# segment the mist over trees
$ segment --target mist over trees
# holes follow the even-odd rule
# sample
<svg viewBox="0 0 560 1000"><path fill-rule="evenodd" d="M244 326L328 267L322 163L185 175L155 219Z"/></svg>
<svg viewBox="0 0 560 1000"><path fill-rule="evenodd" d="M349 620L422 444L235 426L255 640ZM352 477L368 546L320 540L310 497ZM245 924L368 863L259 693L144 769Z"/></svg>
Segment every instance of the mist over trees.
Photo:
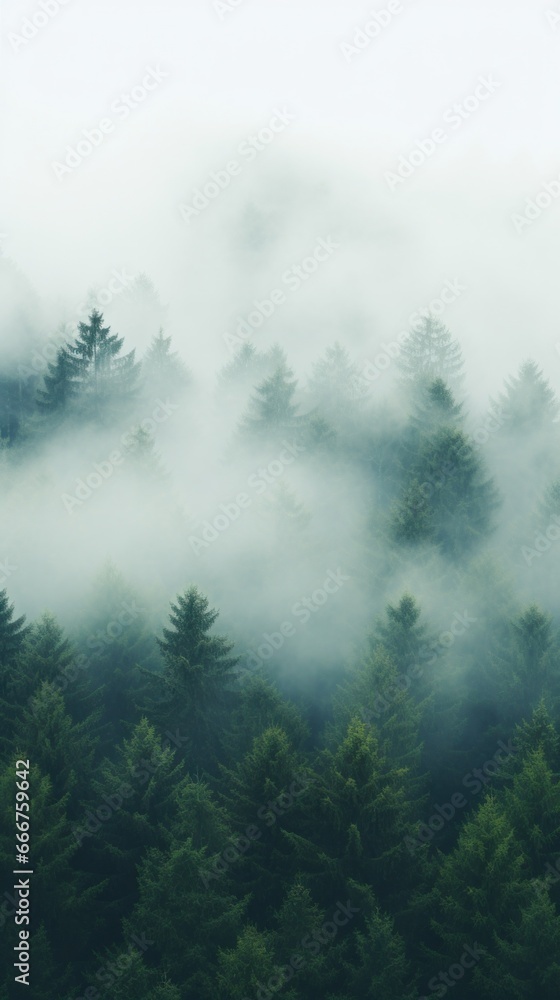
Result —
<svg viewBox="0 0 560 1000"><path fill-rule="evenodd" d="M29 758L30 822L35 875L30 946L34 959L34 996L175 1000L282 996L336 1000L381 996L409 1000L453 987L456 998L556 997L560 983L560 785L560 622L553 584L560 552L560 472L557 455L558 400L545 375L531 359L505 376L484 413L474 411L465 384L462 348L444 324L428 314L408 334L391 373L398 405L390 406L342 339L328 347L305 373L297 371L283 349L244 342L220 368L210 393L158 321L163 311L153 284L145 276L136 290L155 320L151 344L138 357L96 307L67 335L41 373L32 368L33 342L0 375L2 517L14 525L0 590L0 851L4 872L12 869L14 765ZM9 968L14 946L13 898L7 882L0 914L0 952ZM49 539L32 530L38 508L47 516ZM52 545L62 550L60 567L47 558ZM0 998L13 996L9 975ZM25 576L34 578L27 602Z"/></svg>

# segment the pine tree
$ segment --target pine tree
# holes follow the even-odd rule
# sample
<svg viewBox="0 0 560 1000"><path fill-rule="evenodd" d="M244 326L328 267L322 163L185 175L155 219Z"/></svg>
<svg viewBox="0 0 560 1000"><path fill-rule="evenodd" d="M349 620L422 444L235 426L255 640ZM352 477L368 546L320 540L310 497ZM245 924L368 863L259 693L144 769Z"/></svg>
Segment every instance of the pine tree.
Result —
<svg viewBox="0 0 560 1000"><path fill-rule="evenodd" d="M125 453L126 458L130 459L129 466L144 484L164 484L169 478L158 453L153 435L145 428L141 426L129 432Z"/></svg>
<svg viewBox="0 0 560 1000"><path fill-rule="evenodd" d="M40 947L46 958L51 948L57 971L57 988L66 996L72 987L67 957L72 954L74 970L89 960L93 950L99 943L98 931L100 915L99 899L103 886L103 881L75 868L77 846L71 832L67 809L68 800L66 795L61 798L54 794L51 779L32 761L33 747L27 747L24 752L24 761L30 754L29 783L29 808L30 854L33 864L24 867L40 872L40 877L31 881L33 905L31 929L40 933L41 924L48 928L48 941ZM0 772L0 863L4 871L14 867L14 806L16 761L19 755L16 751ZM5 967L13 969L15 943L4 930L0 937L0 960ZM18 930L13 920L9 920L14 932Z"/></svg>
<svg viewBox="0 0 560 1000"><path fill-rule="evenodd" d="M410 965L406 957L405 943L401 935L396 931L394 919L378 907L367 919L365 932L358 929L355 934L356 959L350 964L347 971L350 982L351 995L369 1000L377 1000L381 997L385 1000L416 1000L420 991L413 987Z"/></svg>
<svg viewBox="0 0 560 1000"><path fill-rule="evenodd" d="M308 795L303 800L304 818L308 820L308 831L305 836L286 833L296 852L296 860L313 879L314 891L328 906L329 900L344 892L349 880L370 886L380 895L402 901L406 885L410 888L412 862L405 849L404 835L412 815L409 774L406 767L398 767L385 757L376 734L371 726L356 716L349 723L343 738L333 750L329 748L322 753L318 765L319 774Z"/></svg>
<svg viewBox="0 0 560 1000"><path fill-rule="evenodd" d="M492 693L500 707L500 713L505 722L510 725L519 721L545 697L547 704L557 706L560 698L560 680L557 667L560 657L556 635L553 630L551 617L536 605L532 605L510 621L510 635L503 645L495 651L490 659L490 669L489 680L492 684Z"/></svg>
<svg viewBox="0 0 560 1000"><path fill-rule="evenodd" d="M75 724L66 710L62 693L51 683L45 679L31 700L31 704L16 721L15 743L23 754L27 748L33 747L33 759L43 774L48 775L51 781L53 795L58 799L67 799L69 814L75 817L78 800L85 793L92 769L97 741L92 732L93 719Z"/></svg>
<svg viewBox="0 0 560 1000"><path fill-rule="evenodd" d="M555 773L560 765L560 738L556 730L543 700L541 700L532 713L531 718L516 726L515 734L521 759L525 758L529 752L541 751L547 763Z"/></svg>
<svg viewBox="0 0 560 1000"><path fill-rule="evenodd" d="M74 343L68 346L69 352L77 364L80 401L88 414L93 414L96 419L100 418L105 408L120 409L134 398L140 367L135 361L135 350L119 358L124 340L116 335L110 333L110 327L103 327L103 315L95 310L89 315L89 324L81 322L78 327L79 333Z"/></svg>
<svg viewBox="0 0 560 1000"><path fill-rule="evenodd" d="M443 380L454 389L462 384L463 376L463 362L461 348L444 324L430 315L424 318L416 327L412 329L404 343L397 363L401 373L402 380L405 385L422 389L438 378Z"/></svg>
<svg viewBox="0 0 560 1000"><path fill-rule="evenodd" d="M79 377L81 369L78 359L73 355L71 347L67 345L58 349L55 362L48 364L48 373L43 377L44 387L38 391L37 401L40 411L47 414L66 413L77 396L79 388Z"/></svg>
<svg viewBox="0 0 560 1000"><path fill-rule="evenodd" d="M395 505L392 517L394 536L401 541L433 540L447 555L456 555L480 541L492 529L492 515L499 503L497 490L492 480L485 478L484 467L472 444L461 431L443 427L427 440L410 472L408 484L404 486L402 499Z"/></svg>
<svg viewBox="0 0 560 1000"><path fill-rule="evenodd" d="M524 854L530 864L533 878L542 874L553 853L560 848L560 786L546 761L543 750L539 749L527 751L522 760L520 768L513 778L512 787L504 790L501 797L501 805L515 832Z"/></svg>
<svg viewBox="0 0 560 1000"><path fill-rule="evenodd" d="M10 746L16 714L23 706L30 693L30 685L20 673L19 661L31 626L24 626L25 616L13 619L14 606L10 604L5 588L0 594L0 746Z"/></svg>
<svg viewBox="0 0 560 1000"><path fill-rule="evenodd" d="M439 377L421 387L415 405L411 424L416 432L416 441L419 436L432 434L444 426L449 427L460 427L463 419L463 405L456 402L453 393L443 378Z"/></svg>
<svg viewBox="0 0 560 1000"><path fill-rule="evenodd" d="M223 851L234 839L234 832L230 817L226 809L219 803L209 785L197 776L186 775L173 789L174 816L170 827L173 836L178 843L185 843L190 837L195 850L206 849L208 853L205 870L212 871L213 862L221 856Z"/></svg>
<svg viewBox="0 0 560 1000"><path fill-rule="evenodd" d="M138 900L131 913L123 922L125 936L131 935L141 928L144 935L153 940L149 960L152 967L164 969L173 981L180 984L182 996L195 996L210 1000L215 994L218 969L217 963L219 950L233 947L247 905L233 896L227 871L217 878L205 883L201 876L207 865L206 848L195 849L188 837L185 842L173 842L169 849L148 848L138 870Z"/></svg>
<svg viewBox="0 0 560 1000"><path fill-rule="evenodd" d="M456 997L507 1000L512 997L521 999L531 994L532 984L538 984L537 995L552 998L559 984L560 922L545 898L536 893L529 877L527 862L510 821L491 794L480 806L474 816L463 823L455 849L438 863L439 872L432 897L432 927L445 946L433 958L432 969L446 969L459 960L467 942L476 949L478 959L455 992ZM545 955L535 932L535 918L538 911L545 940L552 946Z"/></svg>
<svg viewBox="0 0 560 1000"><path fill-rule="evenodd" d="M556 478L548 484L544 491L539 503L537 512L538 528L547 527L554 515L560 515L560 478Z"/></svg>
<svg viewBox="0 0 560 1000"><path fill-rule="evenodd" d="M158 334L154 336L149 347L144 356L141 363L144 394L151 400L166 399L170 396L174 399L182 393L184 389L191 381L191 376L179 353L171 350L171 337L165 337L161 328Z"/></svg>
<svg viewBox="0 0 560 1000"><path fill-rule="evenodd" d="M79 655L52 614L47 612L31 625L18 659L17 683L14 689L14 697L18 706L24 706L32 714L39 710L40 702L35 701L35 696L44 682L48 682L55 690L63 695L65 704L73 719L82 720L88 719L89 723L95 724L95 733L99 736L99 721L101 713L97 700L92 696L88 681L88 675L91 664L85 653Z"/></svg>
<svg viewBox="0 0 560 1000"><path fill-rule="evenodd" d="M293 403L293 398L297 385L293 372L286 364L282 362L271 375L256 387L256 393L251 399L249 409L241 423L241 430L246 439L280 440L284 437L293 435L301 428L302 418L298 416L298 406Z"/></svg>
<svg viewBox="0 0 560 1000"><path fill-rule="evenodd" d="M229 655L234 646L226 637L209 634L219 614L217 610L209 609L209 600L193 585L171 605L170 628L163 628L163 638L157 640L164 659L163 674L145 674L151 682L151 695L147 703L147 711L162 725L181 725L190 736L194 758L206 767L211 766L213 754L221 744L228 714L235 700L232 684L235 678L234 670L239 658Z"/></svg>
<svg viewBox="0 0 560 1000"><path fill-rule="evenodd" d="M493 409L497 411L504 410L508 417L506 426L508 433L512 434L529 432L544 428L555 420L560 409L560 404L553 390L536 363L528 359L521 366L517 376L506 380L505 391L500 394L497 403L493 403Z"/></svg>
<svg viewBox="0 0 560 1000"><path fill-rule="evenodd" d="M291 743L297 751L302 751L309 738L309 728L298 707L279 692L272 682L260 675L246 676L241 672L239 695L231 713L224 739L225 759L238 760L250 750L254 739L270 727L277 726L285 731Z"/></svg>
<svg viewBox="0 0 560 1000"><path fill-rule="evenodd" d="M157 644L148 623L146 611L139 602L139 596L112 563L108 563L95 579L86 610L82 613L76 633L76 641L81 654L86 657L87 669L82 672L92 696L103 700L103 722L109 725L109 733L105 735L114 743L138 720L141 713L138 707L143 701L148 682L142 671L158 669L161 664Z"/></svg>
<svg viewBox="0 0 560 1000"><path fill-rule="evenodd" d="M250 996L255 996L267 989L266 984L277 970L275 962L271 934L259 932L254 925L247 925L240 933L234 948L220 950L218 958L217 989L216 996L221 1000L245 1000Z"/></svg>
<svg viewBox="0 0 560 1000"><path fill-rule="evenodd" d="M280 903L282 879L290 870L289 856L292 852L284 837L285 830L297 830L302 801L307 793L313 776L291 744L287 735L279 726L271 726L254 739L252 747L233 768L220 763L221 779L221 797L238 832L244 832L248 826L256 825L260 833L242 860L244 889L251 892L252 900L251 914L261 919L269 912L272 905Z"/></svg>
<svg viewBox="0 0 560 1000"><path fill-rule="evenodd" d="M169 738L159 733L144 718L132 730L131 739L125 739L112 757L104 760L97 771L81 812L73 825L73 835L94 870L101 871L109 878L109 885L104 894L103 903L107 909L106 926L110 933L117 933L119 915L128 911L135 898L137 868L149 847L167 848L170 842L169 828L176 811L174 797L177 786L182 778L184 763ZM109 818L92 831L91 818L100 805L110 808Z"/></svg>
<svg viewBox="0 0 560 1000"><path fill-rule="evenodd" d="M351 361L348 353L339 342L335 342L314 365L312 373L307 386L307 390L311 397L313 406L317 408L331 420L339 421L349 415L349 411L355 406L361 395L357 365Z"/></svg>
<svg viewBox="0 0 560 1000"><path fill-rule="evenodd" d="M14 605L10 605L6 588L0 592L0 666L4 668L13 662L15 656L22 650L24 641L30 630L30 626L25 626L26 615L13 619Z"/></svg>

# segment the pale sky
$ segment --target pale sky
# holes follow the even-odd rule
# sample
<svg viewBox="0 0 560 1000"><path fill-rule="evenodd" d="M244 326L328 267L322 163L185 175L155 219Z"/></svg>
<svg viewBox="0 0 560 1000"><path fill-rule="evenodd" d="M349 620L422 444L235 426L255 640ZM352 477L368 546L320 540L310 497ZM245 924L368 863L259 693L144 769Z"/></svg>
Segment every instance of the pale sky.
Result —
<svg viewBox="0 0 560 1000"><path fill-rule="evenodd" d="M331 273L322 275L283 314L287 346L300 345L303 362L325 346L319 334L314 352L296 330L298 319L309 327L319 315L330 340L329 319L359 330L358 349L365 350L365 317L378 341L396 334L412 310L434 295L446 279L461 278L470 288L452 318L476 368L493 340L500 354L487 368L488 384L521 360L532 343L540 363L560 366L556 338L555 257L560 206L554 203L521 235L510 220L546 181L560 175L560 1L408 0L367 4L337 0L243 0L227 12L212 0L173 2L69 0L23 45L21 32L26 18L44 21L39 0L4 0L1 7L2 153L0 230L4 247L42 295L75 297L119 267L148 272L171 308L173 335L180 340L192 326L213 352L207 363L219 367L223 331L321 236L338 233L343 246ZM178 207L234 156L242 139L266 126L277 109L286 109L295 118L191 225L182 222ZM272 233L268 248L249 262L236 253L237 225L248 205L256 206ZM385 175L438 127L448 137L405 183L390 191ZM52 167L107 116L114 126L87 158L59 180ZM149 68L162 73L158 86L122 118L110 108L120 95L140 86ZM451 107L473 95L481 79L495 81L495 90L456 128L450 124ZM358 53L341 50L372 15L393 8L390 20ZM58 0L43 0L52 11Z"/></svg>

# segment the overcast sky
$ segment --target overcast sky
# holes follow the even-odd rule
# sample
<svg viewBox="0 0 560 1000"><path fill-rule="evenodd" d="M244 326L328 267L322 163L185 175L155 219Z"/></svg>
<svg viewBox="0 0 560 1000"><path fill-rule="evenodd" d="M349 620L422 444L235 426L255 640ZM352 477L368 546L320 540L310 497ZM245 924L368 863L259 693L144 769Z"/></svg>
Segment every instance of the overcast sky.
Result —
<svg viewBox="0 0 560 1000"><path fill-rule="evenodd" d="M87 287L106 284L113 268L148 273L169 306L169 330L191 364L214 371L230 357L222 335L314 247L317 237L338 239L341 248L259 333L265 346L283 338L295 364L304 368L336 337L352 340L359 356L369 356L406 326L408 315L437 296L447 280L458 280L467 289L442 317L462 342L472 382L488 393L531 352L560 386L556 297L556 239L560 206L553 201L530 226L512 221L560 170L560 3L524 0L421 0L368 4L337 0L265 0L169 2L69 0L55 12L43 14L39 0L4 0L2 7L2 246L42 295L79 301ZM240 173L198 217L185 222L179 207L233 158L241 163ZM240 142L268 125L277 108L294 118L253 160L238 153ZM95 149L67 172L55 167L104 118L113 126ZM440 144L406 179L391 183L400 161L439 128ZM352 49L355 32L391 6L390 22ZM486 95L458 124L452 110L456 102L474 105L477 88ZM123 110L122 96L137 89L135 107ZM153 89L142 98L142 82L150 70ZM43 0L51 12L57 0Z"/></svg>

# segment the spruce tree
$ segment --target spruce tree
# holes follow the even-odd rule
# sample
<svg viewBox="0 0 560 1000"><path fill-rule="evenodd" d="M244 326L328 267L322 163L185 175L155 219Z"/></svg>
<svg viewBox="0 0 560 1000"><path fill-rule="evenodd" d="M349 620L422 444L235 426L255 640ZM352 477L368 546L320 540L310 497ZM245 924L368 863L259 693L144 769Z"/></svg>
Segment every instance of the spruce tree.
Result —
<svg viewBox="0 0 560 1000"><path fill-rule="evenodd" d="M238 662L238 657L230 656L233 645L227 637L209 633L220 612L209 608L208 598L201 594L196 586L192 586L171 605L170 628L162 628L163 638L157 639L164 661L162 674L145 674L151 685L151 695L147 696L147 710L160 725L173 727L179 725L185 729L191 740L193 754L197 762L206 767L212 766L213 756L222 742L227 718L236 697L232 685L235 679L234 668Z"/></svg>
<svg viewBox="0 0 560 1000"><path fill-rule="evenodd" d="M79 390L79 378L81 369L78 359L73 355L71 347L67 345L58 349L55 361L48 364L48 374L44 375L43 382L43 388L39 389L37 396L37 402L40 411L47 414L63 414L67 411L76 398Z"/></svg>
<svg viewBox="0 0 560 1000"><path fill-rule="evenodd" d="M430 315L422 319L409 333L403 345L397 362L403 383L413 388L422 389L437 379L442 379L453 389L459 388L463 380L463 360L460 346L442 322Z"/></svg>
<svg viewBox="0 0 560 1000"><path fill-rule="evenodd" d="M144 394L151 400L165 399L170 398L175 399L191 381L191 376L179 353L171 349L171 337L165 337L161 328L153 338L141 362L142 380Z"/></svg>
<svg viewBox="0 0 560 1000"><path fill-rule="evenodd" d="M123 339L110 332L110 327L103 327L103 314L95 310L89 315L89 324L80 322L78 338L67 347L78 368L78 380L80 401L85 412L99 419L107 408L121 409L134 398L140 367L135 361L135 350L119 357L123 344Z"/></svg>
<svg viewBox="0 0 560 1000"><path fill-rule="evenodd" d="M285 436L292 437L299 431L302 424L302 418L298 416L298 406L294 404L293 398L297 385L292 370L283 362L275 369L274 373L257 386L255 395L251 399L248 411L242 420L240 427L244 437L249 440L282 440Z"/></svg>
<svg viewBox="0 0 560 1000"><path fill-rule="evenodd" d="M315 407L330 420L334 418L338 421L349 415L349 411L354 407L361 396L357 365L352 362L348 353L339 342L335 342L314 365L312 374L308 381L307 390Z"/></svg>
<svg viewBox="0 0 560 1000"><path fill-rule="evenodd" d="M409 473L409 481L405 486L401 497L394 508L392 518L394 535L398 541L414 541L431 540L441 547L445 554L456 555L482 540L492 529L494 512L499 503L497 490L492 480L485 477L484 467L474 447L461 430L443 427L427 439Z"/></svg>
<svg viewBox="0 0 560 1000"><path fill-rule="evenodd" d="M550 425L558 415L560 404L554 391L535 362L527 359L521 366L517 375L506 380L505 391L500 394L497 402L492 404L495 411L504 411L508 416L506 427L508 434L523 433L543 429L545 425Z"/></svg>
<svg viewBox="0 0 560 1000"><path fill-rule="evenodd" d="M14 604L10 605L6 588L0 592L0 666L4 668L13 662L16 655L22 650L25 638L29 634L30 626L24 626L26 618L25 614L14 620Z"/></svg>
<svg viewBox="0 0 560 1000"><path fill-rule="evenodd" d="M463 405L456 402L453 393L444 379L439 377L422 386L414 405L414 411L412 417L412 426L416 432L416 436L432 434L443 426L461 426Z"/></svg>
<svg viewBox="0 0 560 1000"><path fill-rule="evenodd" d="M293 852L285 838L286 831L301 831L301 802L308 795L313 776L291 743L285 731L278 726L271 726L254 739L252 747L233 768L220 763L221 779L221 797L239 834L249 825L256 824L262 833L241 861L244 888L252 896L251 915L263 919L270 911L270 906L280 903L282 880L290 870L290 856Z"/></svg>

